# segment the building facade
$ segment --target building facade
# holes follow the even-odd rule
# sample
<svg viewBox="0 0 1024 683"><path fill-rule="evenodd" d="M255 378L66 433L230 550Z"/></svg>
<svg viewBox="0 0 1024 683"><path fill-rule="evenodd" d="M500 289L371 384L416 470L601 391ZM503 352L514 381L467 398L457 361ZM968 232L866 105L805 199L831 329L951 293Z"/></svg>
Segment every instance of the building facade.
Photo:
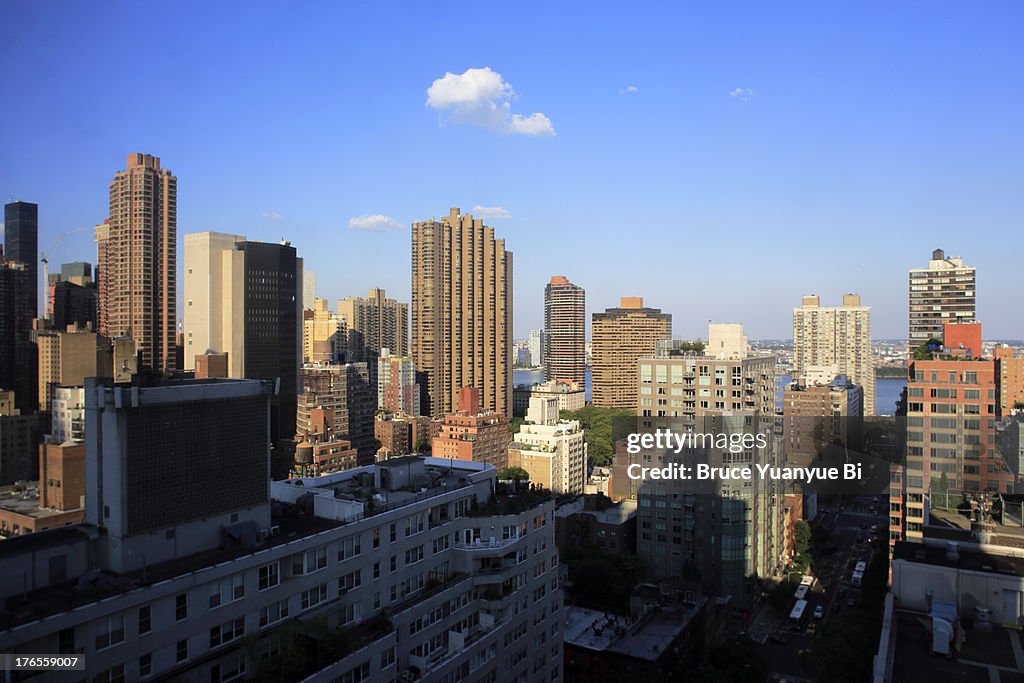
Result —
<svg viewBox="0 0 1024 683"><path fill-rule="evenodd" d="M22 262L9 259L5 253L0 253L0 389L13 392L16 408L25 415L34 413L38 407L37 366L38 361L36 347L32 337L36 304L30 280L33 272Z"/></svg>
<svg viewBox="0 0 1024 683"><path fill-rule="evenodd" d="M382 349L387 348L400 357L408 354L409 344L408 305L387 297L384 289L371 289L366 297L350 297L338 301L338 316L344 321L348 338L347 345L351 360L370 363L378 357Z"/></svg>
<svg viewBox="0 0 1024 683"><path fill-rule="evenodd" d="M0 645L8 652L75 652L85 655L88 680L140 680L151 676L193 683L255 677L271 680L346 681L393 680L517 680L533 683L562 680L562 592L559 583L553 499L537 495L510 499L495 490L494 470L478 463L452 463L432 458L402 458L324 477L273 483L270 491L280 513L261 522L250 542L185 552L164 561L151 556L147 568L123 575L103 570L64 597L60 583L87 575L92 568L89 557L96 549L85 527L73 527L0 542L0 598L17 598L24 589L13 577L39 575L27 608L0 617ZM299 499L312 497L314 514L304 514ZM59 681L62 674L42 674L39 681ZM42 591L61 600L38 600ZM47 568L62 565L60 574Z"/></svg>
<svg viewBox="0 0 1024 683"><path fill-rule="evenodd" d="M416 417L421 414L420 398L421 393L417 378L415 364L411 357L392 356L389 349L381 349L381 355L377 362L377 408L386 412Z"/></svg>
<svg viewBox="0 0 1024 683"><path fill-rule="evenodd" d="M572 283L564 276L553 276L545 288L544 303L544 332L546 344L542 355L546 381L559 380L578 383L582 386L585 380L586 360L586 302L584 289Z"/></svg>
<svg viewBox="0 0 1024 683"><path fill-rule="evenodd" d="M299 397L297 419L297 440L312 443L315 455L323 454L315 471L323 473L369 464L374 461L374 413L376 409L366 363L347 363L323 365L309 364L302 368L302 392ZM354 453L342 454L352 448Z"/></svg>
<svg viewBox="0 0 1024 683"><path fill-rule="evenodd" d="M512 386L511 375L513 265L512 253L505 249L505 240L496 238L493 228L453 207L448 216L414 223L412 227L412 262L411 353L418 371L422 373L423 412L437 419L453 411L458 393L463 387L474 387L479 391L483 408L505 415L510 415Z"/></svg>
<svg viewBox="0 0 1024 683"><path fill-rule="evenodd" d="M844 294L842 307L822 307L818 295L804 296L801 308L793 308L794 374L801 375L813 367L832 366L831 375L843 374L863 389L864 415L875 415L875 374L871 343L871 308L862 305L858 294Z"/></svg>
<svg viewBox="0 0 1024 683"><path fill-rule="evenodd" d="M554 397L540 398L531 398L525 422L513 437L513 443L509 446L508 467L521 467L530 475L529 479L532 484L537 484L558 494L582 494L586 483L587 459L583 429L578 421L559 420L558 398Z"/></svg>
<svg viewBox="0 0 1024 683"><path fill-rule="evenodd" d="M434 457L488 463L498 471L507 468L509 445L511 441L507 418L503 414L481 408L479 390L465 386L460 392L457 410L445 416L441 422L438 434L433 437L431 452Z"/></svg>
<svg viewBox="0 0 1024 683"><path fill-rule="evenodd" d="M1017 356L1012 349L1001 347L994 350L997 388L997 399L999 415L1008 416L1013 410L1018 409L1024 410L1024 356Z"/></svg>
<svg viewBox="0 0 1024 683"><path fill-rule="evenodd" d="M908 339L911 350L931 339L942 340L944 323L969 323L975 321L976 287L976 271L974 267L965 265L960 257L946 257L943 250L939 249L933 251L927 268L909 269L909 317Z"/></svg>
<svg viewBox="0 0 1024 683"><path fill-rule="evenodd" d="M658 340L672 337L672 314L662 313L660 309L645 308L641 297L623 297L619 308L611 308L602 313L593 313L592 328L593 357L592 364L592 402L595 407L635 409L637 405L636 382L638 358L652 356Z"/></svg>
<svg viewBox="0 0 1024 683"><path fill-rule="evenodd" d="M109 187L109 223L97 238L102 270L99 294L103 313L100 332L106 336L129 336L135 340L142 366L156 369L174 369L177 322L177 180L170 170L161 167L160 158L145 154L133 153L128 156L127 169L116 174Z"/></svg>

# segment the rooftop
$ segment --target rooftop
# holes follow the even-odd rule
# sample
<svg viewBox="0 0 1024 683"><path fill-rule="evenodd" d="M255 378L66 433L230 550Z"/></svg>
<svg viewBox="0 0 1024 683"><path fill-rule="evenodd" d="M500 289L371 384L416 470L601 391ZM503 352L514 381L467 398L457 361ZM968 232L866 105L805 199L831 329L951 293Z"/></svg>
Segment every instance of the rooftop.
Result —
<svg viewBox="0 0 1024 683"><path fill-rule="evenodd" d="M999 555L958 546L955 553L950 552L950 548L941 544L904 542L896 542L892 559L949 567L953 567L973 571L997 573L1011 575L1024 576L1024 553L1013 555Z"/></svg>
<svg viewBox="0 0 1024 683"><path fill-rule="evenodd" d="M1024 680L1024 661L1018 661L1014 652L1020 650L1019 635L1015 632L996 626L990 631L967 630L964 646L954 659L928 653L931 637L929 620L921 614L897 611L894 615L896 638L891 681L936 680L954 680L972 683L1011 682L1018 683ZM1012 640L1017 640L1016 647Z"/></svg>
<svg viewBox="0 0 1024 683"><path fill-rule="evenodd" d="M672 644L686 628L690 621L707 599L702 597L697 603L688 603L672 606L655 608L635 619L575 606L566 606L565 611L564 640L566 644L593 650L614 652L618 654L651 661L658 659Z"/></svg>
<svg viewBox="0 0 1024 683"><path fill-rule="evenodd" d="M68 512L49 509L43 509L39 507L40 502L38 482L30 482L26 485L20 486L10 486L0 487L0 509L35 519L43 519L50 517L64 515Z"/></svg>

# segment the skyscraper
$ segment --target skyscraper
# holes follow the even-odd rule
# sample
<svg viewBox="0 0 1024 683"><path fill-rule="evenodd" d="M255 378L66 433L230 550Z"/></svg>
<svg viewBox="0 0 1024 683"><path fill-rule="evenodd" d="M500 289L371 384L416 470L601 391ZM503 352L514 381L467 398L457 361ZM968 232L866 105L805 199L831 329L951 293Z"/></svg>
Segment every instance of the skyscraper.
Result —
<svg viewBox="0 0 1024 683"><path fill-rule="evenodd" d="M635 409L637 405L637 358L653 356L658 340L670 338L672 334L672 316L658 309L644 308L642 297L622 297L619 308L610 308L602 313L594 313L592 323L593 354L592 369L592 404L598 407L626 408Z"/></svg>
<svg viewBox="0 0 1024 683"><path fill-rule="evenodd" d="M387 348L397 355L408 355L408 304L387 298L384 289L371 289L366 297L350 297L338 301L338 315L345 321L348 335L348 350L351 361L374 363L382 348Z"/></svg>
<svg viewBox="0 0 1024 683"><path fill-rule="evenodd" d="M279 389L271 402L271 435L276 449L294 437L301 353L302 259L297 257L295 248L286 242L280 244L249 241L240 236L217 233L186 234L185 272L185 364L194 363L195 357L209 351L228 354L229 377L280 381ZM292 461L291 454L275 452L272 459L272 472L275 479L286 477Z"/></svg>
<svg viewBox="0 0 1024 683"><path fill-rule="evenodd" d="M458 391L465 385L479 390L483 408L508 416L511 409L511 369L509 364L512 327L512 253L506 250L504 239L495 239L494 230L469 214L463 215L458 208L452 208L448 216L414 223L412 229L412 355L418 371L425 374L421 382L425 394L421 405L424 413L438 418L452 411Z"/></svg>
<svg viewBox="0 0 1024 683"><path fill-rule="evenodd" d="M908 338L911 349L926 342L931 338L942 339L944 323L964 323L975 322L975 305L976 299L975 282L976 268L965 265L960 257L946 257L943 250L935 249L927 268L909 269L909 325Z"/></svg>
<svg viewBox="0 0 1024 683"><path fill-rule="evenodd" d="M841 373L863 389L864 416L875 415L875 378L874 363L871 348L871 308L862 305L858 294L844 294L842 307L820 307L820 297L813 295L803 297L802 306L793 310L794 374L801 376L808 372L826 368L832 378Z"/></svg>
<svg viewBox="0 0 1024 683"><path fill-rule="evenodd" d="M31 272L25 262L8 259L0 249L0 389L14 391L14 405L22 415L30 415L37 410L38 402L36 346L32 336L33 318L37 307L30 280Z"/></svg>
<svg viewBox="0 0 1024 683"><path fill-rule="evenodd" d="M565 276L554 276L545 288L544 303L544 345L542 357L546 381L565 380L578 383L582 386L585 380L586 357L585 344L586 327L585 308L585 292L583 288L572 283Z"/></svg>
<svg viewBox="0 0 1024 683"><path fill-rule="evenodd" d="M110 241L110 223L108 219L94 227L94 237L97 249L97 263L95 273L95 282L97 290L97 331L108 336L109 324L109 308L105 293L109 287Z"/></svg>
<svg viewBox="0 0 1024 683"><path fill-rule="evenodd" d="M128 336L135 340L143 366L158 369L173 369L175 362L177 279L176 214L177 180L170 170L161 167L159 158L146 154L129 154L126 170L118 172L110 184L110 208L109 229L97 230L96 235L100 267L101 333L109 337Z"/></svg>
<svg viewBox="0 0 1024 683"><path fill-rule="evenodd" d="M369 374L365 363L347 363L318 366L306 364L301 371L302 390L299 395L295 435L300 443L296 453L295 470L305 476L329 473L372 463L374 459L374 412L376 408L369 382ZM304 451L304 444L309 450Z"/></svg>
<svg viewBox="0 0 1024 683"><path fill-rule="evenodd" d="M23 294L31 303L31 318L37 317L38 305L38 266L40 257L38 251L38 204L20 201L14 201L5 205L4 216L5 254L9 260L24 263L28 274L28 288Z"/></svg>
<svg viewBox="0 0 1024 683"><path fill-rule="evenodd" d="M389 349L382 349L381 356L378 360L377 385L377 408L388 413L395 413L408 416L420 416L420 388L416 381L415 364L411 358L391 355Z"/></svg>

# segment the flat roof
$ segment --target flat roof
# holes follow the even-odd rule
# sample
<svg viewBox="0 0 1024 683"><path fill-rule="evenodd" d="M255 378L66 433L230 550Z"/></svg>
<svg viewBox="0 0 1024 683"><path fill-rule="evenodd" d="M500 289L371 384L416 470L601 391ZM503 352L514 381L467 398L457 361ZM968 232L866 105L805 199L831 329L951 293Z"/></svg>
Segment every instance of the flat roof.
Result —
<svg viewBox="0 0 1024 683"><path fill-rule="evenodd" d="M940 680L955 680L967 683L1014 682L1024 681L1024 671L1016 662L1012 640L1018 637L1016 633L995 625L991 631L966 630L966 642L954 658L928 654L931 638L929 619L921 614L898 611L894 613L895 629L895 649L893 653L893 681Z"/></svg>
<svg viewBox="0 0 1024 683"><path fill-rule="evenodd" d="M695 603L685 603L658 607L632 621L626 617L580 607L566 606L563 635L565 644L593 650L605 651L648 661L655 661L666 651L685 629L700 607L707 601L702 597Z"/></svg>
<svg viewBox="0 0 1024 683"><path fill-rule="evenodd" d="M1020 556L997 555L981 551L959 547L956 559L950 559L947 547L928 543L899 541L894 546L893 559L968 570L972 571L987 572L1019 576L1024 576L1024 555Z"/></svg>

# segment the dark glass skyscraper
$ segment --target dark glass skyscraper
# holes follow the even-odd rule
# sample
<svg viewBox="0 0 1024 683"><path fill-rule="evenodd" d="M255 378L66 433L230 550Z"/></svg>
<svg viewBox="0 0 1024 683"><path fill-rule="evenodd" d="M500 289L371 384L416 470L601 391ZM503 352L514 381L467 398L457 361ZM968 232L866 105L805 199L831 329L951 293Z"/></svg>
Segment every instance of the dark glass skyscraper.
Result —
<svg viewBox="0 0 1024 683"><path fill-rule="evenodd" d="M32 318L37 317L38 305L38 266L39 262L38 243L38 205L33 203L18 201L5 204L4 219L5 245L5 255L10 260L24 263L29 275L28 289L24 294L30 299Z"/></svg>
<svg viewBox="0 0 1024 683"><path fill-rule="evenodd" d="M271 403L271 440L275 447L271 468L275 479L286 478L292 461L292 454L284 451L284 442L291 442L296 434L297 391L301 357L300 351L301 259L297 258L295 248L287 243L279 244L247 241L238 243L235 248L244 254L245 305L244 310L244 376L248 379L280 380L279 388Z"/></svg>

